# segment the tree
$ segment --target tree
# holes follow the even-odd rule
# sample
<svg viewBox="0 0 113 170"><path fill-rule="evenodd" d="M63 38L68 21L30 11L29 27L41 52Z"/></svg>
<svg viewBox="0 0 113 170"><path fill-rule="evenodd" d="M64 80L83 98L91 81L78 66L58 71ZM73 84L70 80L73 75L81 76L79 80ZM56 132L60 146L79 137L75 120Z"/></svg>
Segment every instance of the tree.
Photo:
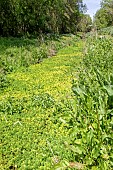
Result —
<svg viewBox="0 0 113 170"><path fill-rule="evenodd" d="M111 0L102 0L101 5L101 6L100 10L97 11L94 18L94 21L98 29L104 28L110 26L112 26L113 24L113 1Z"/></svg>
<svg viewBox="0 0 113 170"><path fill-rule="evenodd" d="M90 16L91 15L85 14L83 14L80 21L78 25L78 30L84 32L89 32L91 30L92 20Z"/></svg>
<svg viewBox="0 0 113 170"><path fill-rule="evenodd" d="M1 0L0 3L0 34L4 36L8 36L9 35L13 36L24 35L28 33L32 34L34 33L38 33L42 32L45 33L49 32L54 33L75 33L77 29L77 25L80 19L84 9L83 1L81 0L30 0L23 0L25 1L19 0Z"/></svg>

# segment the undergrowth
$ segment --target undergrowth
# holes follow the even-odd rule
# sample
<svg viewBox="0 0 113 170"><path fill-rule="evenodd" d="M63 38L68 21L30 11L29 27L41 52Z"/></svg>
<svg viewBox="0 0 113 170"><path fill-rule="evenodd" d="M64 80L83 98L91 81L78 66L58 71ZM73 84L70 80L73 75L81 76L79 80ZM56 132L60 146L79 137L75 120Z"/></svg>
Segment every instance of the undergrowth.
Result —
<svg viewBox="0 0 113 170"><path fill-rule="evenodd" d="M6 79L10 83L5 85L1 88L0 103L0 140L0 170L9 169L41 169L62 169L79 166L82 167L82 164L76 163L73 155L74 153L71 147L67 147L67 143L70 143L70 138L69 134L72 126L73 126L71 119L73 118L72 112L69 108L68 103L65 99L72 99L71 81L75 74L75 72L72 74L73 71L75 71L75 65L78 65L81 59L81 53L82 43L76 42L76 38L72 37L64 36L63 40L68 42L73 39L73 41L64 48L61 49L55 57L49 58L45 60L39 64L35 64L28 67L21 67L13 71L6 75Z"/></svg>
<svg viewBox="0 0 113 170"><path fill-rule="evenodd" d="M107 39L98 39L93 41L89 40L88 50L79 69L78 78L77 80L73 82L73 86L72 88L74 93L76 97L76 111L74 115L75 118L74 123L74 127L76 127L76 133L75 138L73 142L75 150L79 148L79 152L77 158L87 165L87 168L92 169L108 170L113 168L113 132L112 134L113 128L113 74L112 70L113 62L113 50L112 46L113 44L112 39Z"/></svg>
<svg viewBox="0 0 113 170"><path fill-rule="evenodd" d="M86 46L85 55L81 56L81 50L82 46L81 42L73 42L72 45L60 50L55 58L49 58L38 65L33 65L25 69L19 69L6 76L10 83L8 87L5 86L2 90L0 105L0 151L0 169L17 169L22 170L27 169L52 170L69 170L73 169L94 170L108 170L113 169L113 120L113 75L112 71L113 59L113 44L112 39L105 38L92 40L92 38L87 40ZM64 37L64 39L68 39L68 37Z"/></svg>
<svg viewBox="0 0 113 170"><path fill-rule="evenodd" d="M48 35L29 39L24 37L22 38L0 38L0 88L4 88L6 85L8 86L10 82L7 81L5 76L6 74L17 70L21 67L26 67L26 68L33 64L36 64L42 62L45 58L49 58L55 55L60 49L73 44L78 38L75 36L65 36L54 35L48 34Z"/></svg>
<svg viewBox="0 0 113 170"><path fill-rule="evenodd" d="M98 33L101 35L108 35L113 36L113 27L111 27L113 26L109 27L98 30Z"/></svg>

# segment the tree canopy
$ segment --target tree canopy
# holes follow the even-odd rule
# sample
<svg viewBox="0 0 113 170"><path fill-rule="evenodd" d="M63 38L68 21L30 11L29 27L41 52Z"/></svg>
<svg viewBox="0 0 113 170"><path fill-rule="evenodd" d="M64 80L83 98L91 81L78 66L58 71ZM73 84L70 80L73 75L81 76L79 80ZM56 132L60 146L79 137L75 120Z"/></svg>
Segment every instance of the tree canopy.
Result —
<svg viewBox="0 0 113 170"><path fill-rule="evenodd" d="M98 29L104 28L110 26L112 26L113 24L113 1L111 0L102 0L101 3L101 7L96 13L95 18L94 16L95 20L94 21Z"/></svg>
<svg viewBox="0 0 113 170"><path fill-rule="evenodd" d="M81 17L81 19L78 25L78 30L82 32L87 32L91 30L92 20L89 14L83 14Z"/></svg>
<svg viewBox="0 0 113 170"><path fill-rule="evenodd" d="M0 3L0 34L4 36L10 36L8 35L15 36L20 35L25 35L26 33L33 34L42 32L46 33L75 33L77 29L78 22L79 22L81 18L81 14L83 14L85 7L82 0L23 0L25 1L17 0L1 0Z"/></svg>

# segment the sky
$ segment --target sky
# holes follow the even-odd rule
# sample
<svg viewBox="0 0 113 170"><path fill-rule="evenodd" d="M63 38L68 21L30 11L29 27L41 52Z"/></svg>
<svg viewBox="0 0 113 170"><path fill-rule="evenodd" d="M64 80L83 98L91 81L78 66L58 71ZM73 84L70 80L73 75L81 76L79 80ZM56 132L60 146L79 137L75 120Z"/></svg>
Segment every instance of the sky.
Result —
<svg viewBox="0 0 113 170"><path fill-rule="evenodd" d="M91 17L93 20L93 17L98 9L100 8L100 4L101 0L83 0L83 1L87 6L88 10L87 11L88 15L89 13Z"/></svg>

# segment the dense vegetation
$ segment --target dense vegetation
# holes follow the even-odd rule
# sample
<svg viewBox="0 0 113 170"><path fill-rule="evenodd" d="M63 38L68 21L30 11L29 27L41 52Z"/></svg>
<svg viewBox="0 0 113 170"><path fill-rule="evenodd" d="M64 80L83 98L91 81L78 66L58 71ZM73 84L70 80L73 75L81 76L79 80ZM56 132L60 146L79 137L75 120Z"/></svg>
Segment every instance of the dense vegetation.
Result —
<svg viewBox="0 0 113 170"><path fill-rule="evenodd" d="M0 162L0 169L55 169L68 166L68 161L74 161L73 152L69 149L65 147L66 142L70 141L69 130L70 132L71 122L69 124L68 122L71 117L71 110L67 108L68 102L65 98L72 98L71 93L71 86L72 72L76 64L77 66L81 59L81 43L77 44L77 38L75 37L66 36L62 38L62 43L66 42L70 42L68 46L58 52L57 56L44 60L42 63L30 66L31 67L20 67L11 73L6 75L6 78L9 83L1 89L0 102L0 146L1 144L0 151L1 155ZM5 55L5 47L3 52ZM12 50L15 50L15 46Z"/></svg>
<svg viewBox="0 0 113 170"><path fill-rule="evenodd" d="M94 21L97 28L98 29L105 28L111 26L113 26L113 1L111 0L102 0L101 3L101 8L97 11L95 16L94 19L96 21Z"/></svg>
<svg viewBox="0 0 113 170"><path fill-rule="evenodd" d="M78 160L82 160L85 164L89 165L89 169L92 169L92 166L94 166L94 169L112 169L113 163L113 151L112 147L113 143L113 136L112 132L113 128L113 116L112 118L113 110L113 73L112 69L113 63L113 40L111 39L109 40L104 38L102 39L98 39L94 41L89 41L88 50L78 71L79 78L73 82L73 91L76 97L76 112L74 112L74 126L76 130L74 142L75 150L79 148L79 153L77 154Z"/></svg>
<svg viewBox="0 0 113 170"><path fill-rule="evenodd" d="M96 25L98 32L94 29L90 32L92 22L90 16L84 13L86 8L82 0L27 0L23 1L19 0L0 0L0 36L2 36L0 39L0 170L38 170L69 170L73 169L94 170L113 170L113 90L113 73L112 69L113 63L113 19L111 14L113 13L113 0L101 0L101 9L96 13L93 25Z"/></svg>
<svg viewBox="0 0 113 170"><path fill-rule="evenodd" d="M67 44L64 48L59 50L57 56L45 60L41 63L27 67L19 65L12 73L5 75L8 82L7 86L2 86L0 100L0 114L1 120L0 126L1 134L0 138L1 144L1 150L0 169L54 169L58 170L65 169L90 169L103 170L101 169L109 170L113 168L113 152L112 148L113 142L113 136L112 132L113 126L112 114L113 110L113 75L112 71L113 59L113 39L104 38L92 39L92 37L87 40L84 51L85 54L82 56L81 50L83 43L74 36L68 36L60 38L60 43ZM7 45L10 41L5 39L4 47L2 53L2 57L4 58L6 54L6 49ZM12 51L15 52L15 47L11 47Z"/></svg>
<svg viewBox="0 0 113 170"><path fill-rule="evenodd" d="M25 1L17 0L1 0L0 3L0 34L4 36L21 36L27 34L27 35L32 34L49 33L76 33L77 29L77 26L81 19L84 11L87 8L83 4L82 0L40 0L23 0Z"/></svg>
<svg viewBox="0 0 113 170"><path fill-rule="evenodd" d="M76 42L76 37L70 35L66 40L64 36L61 36L48 34L48 36L42 37L44 39L38 38L31 38L33 39L24 38L18 39L20 38L1 38L0 41L0 88L2 89L6 86L8 86L8 82L6 78L6 74L10 73L10 72L18 70L20 67L24 67L26 68L32 64L36 64L42 62L45 58L49 58L53 56L57 53L57 51L66 46L71 45L72 45L75 40Z"/></svg>
<svg viewBox="0 0 113 170"><path fill-rule="evenodd" d="M105 36L110 35L108 36L113 36L113 26L111 26L109 27L103 28L99 30L98 29L98 34L101 35Z"/></svg>

